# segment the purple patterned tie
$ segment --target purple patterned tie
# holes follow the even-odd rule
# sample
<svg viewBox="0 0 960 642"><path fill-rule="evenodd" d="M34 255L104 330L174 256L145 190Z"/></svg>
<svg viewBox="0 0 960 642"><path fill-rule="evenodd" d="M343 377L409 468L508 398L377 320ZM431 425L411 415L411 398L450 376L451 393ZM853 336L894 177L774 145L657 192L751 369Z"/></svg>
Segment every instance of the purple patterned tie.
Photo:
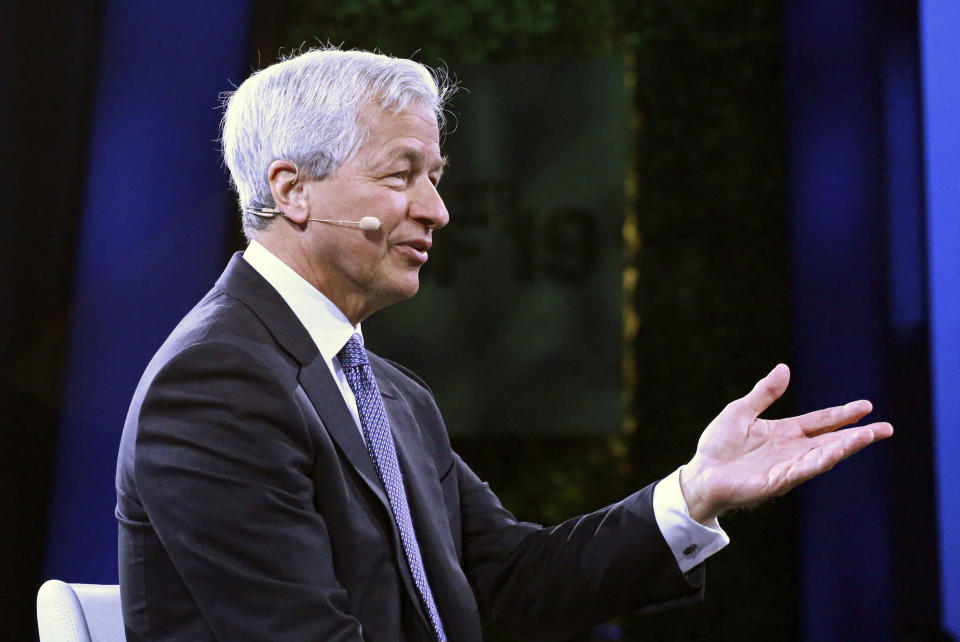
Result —
<svg viewBox="0 0 960 642"><path fill-rule="evenodd" d="M394 442L379 390L371 369L359 334L354 334L337 355L351 389L354 393L364 436L369 454L386 490L408 564L416 587L427 608L430 621L439 641L446 642L442 624L426 575L410 514L406 493L399 466Z"/></svg>

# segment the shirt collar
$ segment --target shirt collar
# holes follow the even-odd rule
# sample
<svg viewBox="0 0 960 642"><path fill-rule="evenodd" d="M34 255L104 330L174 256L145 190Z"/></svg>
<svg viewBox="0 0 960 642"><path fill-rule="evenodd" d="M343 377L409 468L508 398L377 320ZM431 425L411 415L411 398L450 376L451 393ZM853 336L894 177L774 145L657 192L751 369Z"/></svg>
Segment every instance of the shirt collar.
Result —
<svg viewBox="0 0 960 642"><path fill-rule="evenodd" d="M334 303L291 268L256 241L252 240L242 256L280 295L306 329L324 358L328 361L335 359L338 353L354 333L362 334L360 324L354 327L339 308Z"/></svg>

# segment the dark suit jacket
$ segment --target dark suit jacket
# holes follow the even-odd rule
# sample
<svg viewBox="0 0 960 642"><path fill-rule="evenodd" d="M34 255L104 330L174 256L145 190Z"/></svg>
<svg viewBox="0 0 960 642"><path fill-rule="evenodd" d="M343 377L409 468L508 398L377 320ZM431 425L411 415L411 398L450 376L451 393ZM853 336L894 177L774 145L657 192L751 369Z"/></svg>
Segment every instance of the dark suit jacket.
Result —
<svg viewBox="0 0 960 642"><path fill-rule="evenodd" d="M120 577L124 617L129 639L240 640L429 640L432 636L407 568L386 497L359 432L319 351L279 294L237 254L209 294L181 322L150 363L134 395L124 429L117 471ZM652 516L652 486L604 509L549 528L517 521L450 447L445 427L430 391L416 376L396 364L369 354L394 434L418 539L436 601L450 642L480 641L480 616L527 639L564 638L616 614L700 593L703 571L681 574Z"/></svg>

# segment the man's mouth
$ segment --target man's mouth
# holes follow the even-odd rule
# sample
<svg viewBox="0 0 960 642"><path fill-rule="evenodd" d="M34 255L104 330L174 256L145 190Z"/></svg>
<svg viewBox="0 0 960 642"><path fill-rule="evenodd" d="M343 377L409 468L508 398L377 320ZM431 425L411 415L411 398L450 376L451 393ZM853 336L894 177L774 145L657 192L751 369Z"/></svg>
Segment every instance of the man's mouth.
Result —
<svg viewBox="0 0 960 642"><path fill-rule="evenodd" d="M422 264L426 263L428 259L428 252L432 245L431 239L411 239L397 244L397 247L405 254L417 263Z"/></svg>

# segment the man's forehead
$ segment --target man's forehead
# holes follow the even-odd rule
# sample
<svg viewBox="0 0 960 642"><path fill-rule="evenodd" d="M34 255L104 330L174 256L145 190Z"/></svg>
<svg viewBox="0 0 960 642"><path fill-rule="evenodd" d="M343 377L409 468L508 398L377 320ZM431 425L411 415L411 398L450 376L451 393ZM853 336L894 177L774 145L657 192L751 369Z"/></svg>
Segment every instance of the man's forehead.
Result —
<svg viewBox="0 0 960 642"><path fill-rule="evenodd" d="M360 124L368 128L372 128L387 123L395 124L402 123L408 123L412 125L419 125L425 128L435 130L439 137L439 125L436 114L428 105L420 102L413 102L399 109L386 106L373 100L360 109L358 116Z"/></svg>
<svg viewBox="0 0 960 642"><path fill-rule="evenodd" d="M435 115L428 106L414 103L399 111L388 109L377 103L370 103L360 111L360 124L366 131L365 140L361 147L360 153L368 156L373 162L380 163L394 162L401 159L441 166L446 163L440 158L439 130Z"/></svg>

